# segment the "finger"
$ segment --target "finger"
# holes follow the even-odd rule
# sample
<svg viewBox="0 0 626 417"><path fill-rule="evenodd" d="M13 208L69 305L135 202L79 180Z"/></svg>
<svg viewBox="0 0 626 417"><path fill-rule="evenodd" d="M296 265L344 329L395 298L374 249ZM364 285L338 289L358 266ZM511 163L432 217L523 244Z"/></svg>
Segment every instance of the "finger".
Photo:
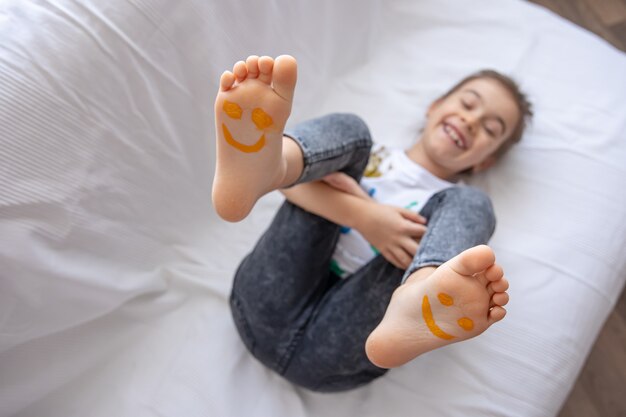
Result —
<svg viewBox="0 0 626 417"><path fill-rule="evenodd" d="M407 269L411 262L413 257L403 250L402 247L393 247L391 250L400 264L402 269Z"/></svg>
<svg viewBox="0 0 626 417"><path fill-rule="evenodd" d="M407 254L413 258L417 252L419 245L415 240L409 238L407 239L403 239L401 243L402 247Z"/></svg>
<svg viewBox="0 0 626 417"><path fill-rule="evenodd" d="M407 223L406 226L406 232L408 236L420 238L421 237L426 233L427 229L427 227L421 224L413 223Z"/></svg>
<svg viewBox="0 0 626 417"><path fill-rule="evenodd" d="M402 269L402 267L399 261L391 251L386 250L381 252L381 255L389 262L397 268Z"/></svg>
<svg viewBox="0 0 626 417"><path fill-rule="evenodd" d="M415 212L408 209L402 208L401 207L400 212L400 213L405 219L410 220L416 223L422 224L426 224L427 220L427 219Z"/></svg>

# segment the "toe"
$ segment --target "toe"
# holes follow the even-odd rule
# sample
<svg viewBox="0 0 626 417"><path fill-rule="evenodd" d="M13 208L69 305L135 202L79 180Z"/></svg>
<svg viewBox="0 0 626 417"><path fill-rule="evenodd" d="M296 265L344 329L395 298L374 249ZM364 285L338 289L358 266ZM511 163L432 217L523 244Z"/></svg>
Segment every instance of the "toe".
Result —
<svg viewBox="0 0 626 417"><path fill-rule="evenodd" d="M295 58L288 55L282 55L275 60L273 68L272 82L272 86L275 92L284 99L288 101L292 101L297 79L297 64Z"/></svg>
<svg viewBox="0 0 626 417"><path fill-rule="evenodd" d="M488 320L490 325L501 320L505 317L506 313L506 310L502 307L498 306L494 306L489 312L488 316Z"/></svg>
<svg viewBox="0 0 626 417"><path fill-rule="evenodd" d="M504 276L504 272L501 266L497 264L495 264L491 266L485 271L485 274L486 278L490 281L495 281L499 280Z"/></svg>
<svg viewBox="0 0 626 417"><path fill-rule="evenodd" d="M225 71L222 75L220 79L220 87L221 91L227 91L231 88L235 81L235 77L233 73L229 71Z"/></svg>
<svg viewBox="0 0 626 417"><path fill-rule="evenodd" d="M449 266L457 273L461 275L470 276L485 270L494 264L495 260L495 255L492 249L485 245L479 245L466 250L448 261Z"/></svg>
<svg viewBox="0 0 626 417"><path fill-rule="evenodd" d="M272 73L274 61L271 57L267 56L261 56L258 61L259 72L258 79L263 82L269 84L272 80Z"/></svg>
<svg viewBox="0 0 626 417"><path fill-rule="evenodd" d="M252 55L248 57L246 61L246 65L248 73L248 78L257 78L259 74L259 67L258 65L259 57L255 55Z"/></svg>
<svg viewBox="0 0 626 417"><path fill-rule="evenodd" d="M474 277L475 278L479 281L481 285L487 287L488 289L488 285L490 282L487 278L485 274L486 273L477 273L479 274L475 274Z"/></svg>
<svg viewBox="0 0 626 417"><path fill-rule="evenodd" d="M495 293L496 292L504 292L508 290L509 288L509 283L507 279L505 278L501 278L500 280L494 281L489 284L488 289Z"/></svg>
<svg viewBox="0 0 626 417"><path fill-rule="evenodd" d="M234 66L233 68L233 72L235 76L237 81L240 82L244 80L246 78L247 74L247 70L246 63L243 61L238 61Z"/></svg>
<svg viewBox="0 0 626 417"><path fill-rule="evenodd" d="M509 295L506 293L496 293L492 296L490 306L503 306L507 304L509 300Z"/></svg>

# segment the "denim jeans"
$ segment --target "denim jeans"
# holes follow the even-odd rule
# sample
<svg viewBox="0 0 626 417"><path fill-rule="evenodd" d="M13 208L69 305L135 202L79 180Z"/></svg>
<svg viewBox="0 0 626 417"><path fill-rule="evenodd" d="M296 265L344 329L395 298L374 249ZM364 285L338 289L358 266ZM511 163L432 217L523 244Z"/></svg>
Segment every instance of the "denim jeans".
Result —
<svg viewBox="0 0 626 417"><path fill-rule="evenodd" d="M300 208L287 201L281 206L270 225L250 253L244 259L236 272L230 302L235 324L246 347L261 362L294 384L316 391L333 392L355 388L383 375L387 370L375 366L367 359L364 348L367 337L381 321L393 292L412 271L426 265L437 266L470 247L487 242L496 226L490 201L481 191L468 187L452 187L433 195L420 213L428 219L427 232L422 238L419 249L408 271L398 269L379 255L346 279L340 279L330 270L330 261L340 233L340 226ZM330 173L340 171L359 181L367 163L372 142L368 128L360 118L347 114L332 114L299 124L285 134L297 141L304 153L304 171L298 183L316 180Z"/></svg>

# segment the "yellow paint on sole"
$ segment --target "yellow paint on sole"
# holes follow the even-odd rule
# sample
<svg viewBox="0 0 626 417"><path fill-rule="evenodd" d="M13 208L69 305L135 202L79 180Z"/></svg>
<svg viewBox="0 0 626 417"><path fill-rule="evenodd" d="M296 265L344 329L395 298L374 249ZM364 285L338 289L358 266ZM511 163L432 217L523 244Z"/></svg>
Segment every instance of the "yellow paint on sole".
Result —
<svg viewBox="0 0 626 417"><path fill-rule="evenodd" d="M229 131L225 124L222 124L224 137L227 143L237 149L245 153L252 153L260 151L265 145L265 135L263 134L260 138L255 144L251 145L247 145L239 142L235 140Z"/></svg>
<svg viewBox="0 0 626 417"><path fill-rule="evenodd" d="M443 293L439 293L438 296L440 303L446 306L450 306L453 305L453 299L450 295Z"/></svg>
<svg viewBox="0 0 626 417"><path fill-rule="evenodd" d="M252 112L252 119L257 128L261 130L265 129L273 124L272 118L265 112L259 108L255 108Z"/></svg>
<svg viewBox="0 0 626 417"><path fill-rule="evenodd" d="M222 107L224 111L230 118L237 119L241 119L241 118L243 111L241 107L238 104L225 100Z"/></svg>
<svg viewBox="0 0 626 417"><path fill-rule="evenodd" d="M436 336L446 340L450 340L454 338L454 336L447 333L442 330L435 322L433 315L428 297L424 295L422 306L422 310L423 316L427 326L432 333Z"/></svg>
<svg viewBox="0 0 626 417"><path fill-rule="evenodd" d="M473 321L469 318L467 317L463 317L457 321L460 327L467 331L471 331L473 329L474 325Z"/></svg>

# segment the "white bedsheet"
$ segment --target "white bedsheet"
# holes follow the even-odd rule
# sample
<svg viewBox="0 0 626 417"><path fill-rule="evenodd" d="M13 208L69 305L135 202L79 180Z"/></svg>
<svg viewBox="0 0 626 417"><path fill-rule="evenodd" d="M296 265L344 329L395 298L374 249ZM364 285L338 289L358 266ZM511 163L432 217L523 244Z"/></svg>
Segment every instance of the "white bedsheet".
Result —
<svg viewBox="0 0 626 417"><path fill-rule="evenodd" d="M6 0L0 3L0 416L40 417L101 416L422 416L549 416L556 415L626 279L626 57L603 41L540 8L515 0L466 1L350 0L228 2L192 0ZM353 111L366 119L377 141L407 146L414 140L429 102L463 76L482 67L493 67L516 77L535 103L536 118L524 140L496 168L473 181L492 195L499 222L492 243L511 283L508 317L478 338L430 352L363 388L340 394L316 394L295 388L257 363L240 344L226 304L234 269L268 223L282 197L274 193L263 198L249 218L238 224L223 223L212 211L209 192L215 164L212 104L220 72L252 53L274 55L289 53L298 58L300 71L292 122L334 111Z"/></svg>

